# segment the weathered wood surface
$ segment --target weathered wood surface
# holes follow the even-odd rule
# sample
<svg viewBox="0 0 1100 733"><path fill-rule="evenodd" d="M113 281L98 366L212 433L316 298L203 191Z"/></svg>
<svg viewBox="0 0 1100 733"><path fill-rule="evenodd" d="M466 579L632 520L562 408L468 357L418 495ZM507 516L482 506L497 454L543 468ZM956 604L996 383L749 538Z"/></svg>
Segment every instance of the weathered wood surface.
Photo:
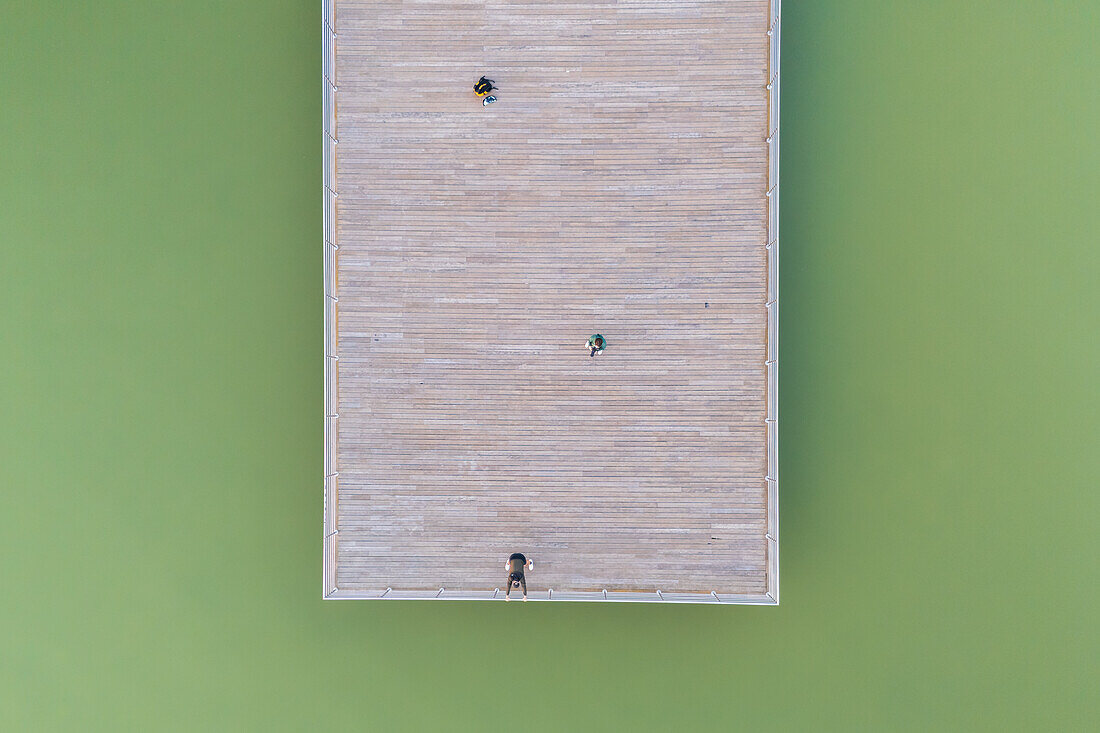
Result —
<svg viewBox="0 0 1100 733"><path fill-rule="evenodd" d="M502 586L507 553L522 550L537 562L528 579L532 589L763 593L765 586L765 400L767 2L758 2L478 3L339 0L336 5L338 110L339 475L337 585L342 589L482 589ZM497 81L499 102L483 108L470 87L482 73ZM597 331L610 341L605 354L590 359L582 343Z"/></svg>

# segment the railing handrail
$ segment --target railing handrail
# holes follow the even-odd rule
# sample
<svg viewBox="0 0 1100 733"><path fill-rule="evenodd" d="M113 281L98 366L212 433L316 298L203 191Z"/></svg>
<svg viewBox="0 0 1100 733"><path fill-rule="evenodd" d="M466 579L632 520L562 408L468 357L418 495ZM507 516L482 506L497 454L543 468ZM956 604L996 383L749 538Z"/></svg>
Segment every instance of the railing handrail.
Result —
<svg viewBox="0 0 1100 733"><path fill-rule="evenodd" d="M767 239L768 283L765 300L767 345L765 364L766 378L766 408L765 421L767 468L765 480L767 492L767 517L765 537L767 565L767 597L777 604L779 599L778 434L778 379L779 261L779 202L780 196L779 163L780 128L780 64L781 0L771 0L768 28L769 61L766 86L768 115L766 143L768 147L768 165L766 197L768 211L767 222Z"/></svg>
<svg viewBox="0 0 1100 733"><path fill-rule="evenodd" d="M670 604L687 603L775 605L776 600L770 593L740 594L722 594L715 592L691 592L643 591L636 590L622 591L605 590L595 591L561 591L548 588L544 590L529 589L528 598L533 601L575 601L638 602ZM411 589L398 589L387 587L383 589L368 590L362 589L341 589L328 594L327 598L339 600L496 600L503 602L504 596L500 588L477 590L456 590L443 587Z"/></svg>
<svg viewBox="0 0 1100 733"><path fill-rule="evenodd" d="M336 580L337 507L339 474L336 464L336 443L338 436L338 342L335 327L338 296L336 206L337 193L336 170L336 117L335 20L333 0L322 0L322 172L323 225L322 244L323 257L324 327L323 362L324 366L323 475L324 512L323 517L323 597L330 597L337 591Z"/></svg>

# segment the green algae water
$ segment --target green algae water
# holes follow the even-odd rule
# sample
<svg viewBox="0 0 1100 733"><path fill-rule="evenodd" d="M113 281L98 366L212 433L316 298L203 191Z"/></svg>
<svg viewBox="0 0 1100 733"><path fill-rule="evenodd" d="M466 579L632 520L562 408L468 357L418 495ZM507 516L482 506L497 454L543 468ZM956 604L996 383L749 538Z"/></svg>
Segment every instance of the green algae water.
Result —
<svg viewBox="0 0 1100 733"><path fill-rule="evenodd" d="M783 35L781 403L781 604L778 608L629 605L321 602L321 306L320 7L314 2L106 2L3 3L0 12L0 570L0 730L480 730L500 726L540 730L1096 730L1098 718L1098 396L1100 96L1097 3L786 2Z"/></svg>

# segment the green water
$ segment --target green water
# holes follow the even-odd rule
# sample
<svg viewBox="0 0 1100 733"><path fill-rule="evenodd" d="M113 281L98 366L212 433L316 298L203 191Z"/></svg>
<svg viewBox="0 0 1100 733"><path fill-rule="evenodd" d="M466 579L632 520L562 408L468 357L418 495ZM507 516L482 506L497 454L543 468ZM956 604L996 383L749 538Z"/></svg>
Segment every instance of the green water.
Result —
<svg viewBox="0 0 1100 733"><path fill-rule="evenodd" d="M1094 730L1100 725L1097 540L1100 410L1098 395L1100 96L1097 3L789 2L785 6L782 182L782 604L778 609L558 604L323 603L320 597L321 340L319 2L0 3L0 721L0 730L475 730L520 724L528 730L1024 730Z"/></svg>

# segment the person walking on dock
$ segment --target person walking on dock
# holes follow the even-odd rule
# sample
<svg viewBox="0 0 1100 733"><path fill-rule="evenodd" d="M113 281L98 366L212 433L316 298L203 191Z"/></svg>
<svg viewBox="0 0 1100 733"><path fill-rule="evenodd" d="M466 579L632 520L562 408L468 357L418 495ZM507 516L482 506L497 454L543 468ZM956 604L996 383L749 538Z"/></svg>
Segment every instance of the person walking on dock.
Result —
<svg viewBox="0 0 1100 733"><path fill-rule="evenodd" d="M506 563L505 568L509 572L508 581L505 597L506 602L510 600L509 594L511 589L514 587L518 588L522 586L523 600L527 601L527 592L524 569L533 569L533 561L529 560L521 553L512 553Z"/></svg>
<svg viewBox="0 0 1100 733"><path fill-rule="evenodd" d="M603 351L606 345L606 341L602 335L598 334L593 334L585 343L585 347L590 350L590 357L593 357L598 354L602 354Z"/></svg>
<svg viewBox="0 0 1100 733"><path fill-rule="evenodd" d="M486 97L491 92L496 89L494 81L483 76L475 83L474 88L475 94L479 97Z"/></svg>

